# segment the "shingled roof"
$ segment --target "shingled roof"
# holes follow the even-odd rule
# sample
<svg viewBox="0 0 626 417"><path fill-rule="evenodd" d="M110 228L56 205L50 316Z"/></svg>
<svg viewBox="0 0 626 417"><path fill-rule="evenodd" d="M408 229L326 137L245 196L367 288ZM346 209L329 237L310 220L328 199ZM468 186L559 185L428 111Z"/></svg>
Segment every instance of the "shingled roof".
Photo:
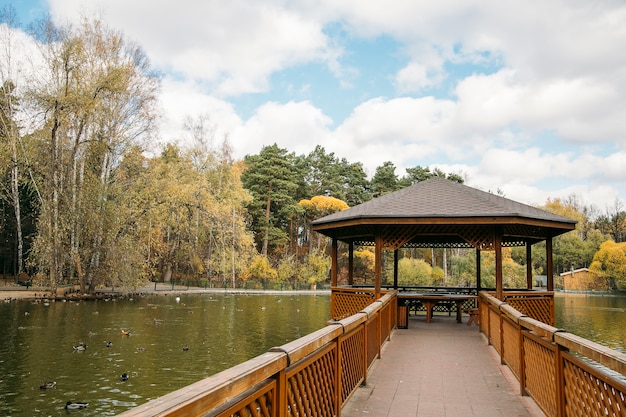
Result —
<svg viewBox="0 0 626 417"><path fill-rule="evenodd" d="M522 245L528 240L537 241L564 233L575 228L576 221L546 211L439 177L435 177L392 193L387 194L343 211L323 217L312 222L312 229L326 235L346 241L372 242L375 235L383 233L386 237L386 247L395 247L410 244L421 246L431 243L435 246L485 246L485 240L490 240L496 226L503 228L503 242L512 245ZM402 238L390 238L392 234L401 234Z"/></svg>

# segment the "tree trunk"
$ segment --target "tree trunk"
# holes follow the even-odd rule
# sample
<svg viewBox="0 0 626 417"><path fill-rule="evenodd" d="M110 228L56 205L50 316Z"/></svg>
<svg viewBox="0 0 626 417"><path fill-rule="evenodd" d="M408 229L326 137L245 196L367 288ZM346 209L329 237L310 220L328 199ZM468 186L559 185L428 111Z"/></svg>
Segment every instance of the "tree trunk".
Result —
<svg viewBox="0 0 626 417"><path fill-rule="evenodd" d="M21 220L21 215L19 189L19 173L17 149L16 143L17 137L15 136L16 132L12 132L16 129L12 129L11 140L13 165L11 173L11 188L14 211L16 222L17 246L17 276L23 272L23 238Z"/></svg>
<svg viewBox="0 0 626 417"><path fill-rule="evenodd" d="M270 212L271 198L269 194L268 195L266 203L265 220L266 220L265 231L262 248L261 254L266 257L268 252L269 239L270 217Z"/></svg>
<svg viewBox="0 0 626 417"><path fill-rule="evenodd" d="M163 273L163 282L169 283L171 281L172 273L172 267L171 263L167 263L165 267L165 271Z"/></svg>

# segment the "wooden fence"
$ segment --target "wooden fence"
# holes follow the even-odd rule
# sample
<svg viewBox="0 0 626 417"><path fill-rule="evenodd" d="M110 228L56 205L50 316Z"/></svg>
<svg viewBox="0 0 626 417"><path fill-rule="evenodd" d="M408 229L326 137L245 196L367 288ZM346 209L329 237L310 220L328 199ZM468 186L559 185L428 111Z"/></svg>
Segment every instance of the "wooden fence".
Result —
<svg viewBox="0 0 626 417"><path fill-rule="evenodd" d="M626 355L547 324L519 311L507 302L501 301L482 291L479 300L480 328L500 356L502 363L507 365L519 381L521 394L531 396L548 417L557 416L611 416L618 417L626 415ZM519 305L524 302L514 297L513 304ZM537 305L537 300L530 300L527 305ZM546 301L539 301L546 308Z"/></svg>
<svg viewBox="0 0 626 417"><path fill-rule="evenodd" d="M366 381L368 371L375 359L380 357L381 348L390 338L397 321L397 301L396 292L389 292L378 300L372 300L357 313L341 320L331 320L326 327L287 344L271 349L266 353L222 372L122 413L123 417L170 416L240 416L281 417L294 416L325 417L338 416L341 409L356 389Z"/></svg>

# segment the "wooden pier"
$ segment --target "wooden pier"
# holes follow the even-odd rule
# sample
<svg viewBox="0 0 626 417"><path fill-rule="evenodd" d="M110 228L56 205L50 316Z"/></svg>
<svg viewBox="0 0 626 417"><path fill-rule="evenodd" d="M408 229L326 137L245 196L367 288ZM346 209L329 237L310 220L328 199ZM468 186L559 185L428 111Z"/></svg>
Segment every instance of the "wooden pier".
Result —
<svg viewBox="0 0 626 417"><path fill-rule="evenodd" d="M468 315L463 317L463 324L456 323L455 317L438 315L428 324L424 315L410 317L408 328L395 331L390 342L384 345L381 357L371 368L366 384L358 388L341 412L341 417L354 417L373 416L382 417L401 416L448 417L545 416L531 397L519 396L519 384L507 366L500 363L500 357L475 325L467 326Z"/></svg>

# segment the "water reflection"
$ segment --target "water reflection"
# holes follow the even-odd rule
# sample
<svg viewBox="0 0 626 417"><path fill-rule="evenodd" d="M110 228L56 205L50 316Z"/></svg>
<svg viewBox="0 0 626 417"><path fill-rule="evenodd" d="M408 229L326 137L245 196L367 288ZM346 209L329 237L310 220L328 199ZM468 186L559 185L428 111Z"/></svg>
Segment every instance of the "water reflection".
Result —
<svg viewBox="0 0 626 417"><path fill-rule="evenodd" d="M324 326L330 312L330 297L326 295L298 295L182 295L179 302L172 296L157 296L122 301L58 302L47 305L43 303L13 302L0 305L0 367L0 415L24 416L63 415L66 401L84 401L89 403L88 409L81 410L80 415L113 415L211 375L307 334ZM40 389L42 383L56 381L56 388ZM73 348L81 344L87 347L83 350Z"/></svg>
<svg viewBox="0 0 626 417"><path fill-rule="evenodd" d="M626 353L626 305L626 296L620 295L607 295L556 293L555 298L555 317L556 327L562 328L572 333L616 350Z"/></svg>

